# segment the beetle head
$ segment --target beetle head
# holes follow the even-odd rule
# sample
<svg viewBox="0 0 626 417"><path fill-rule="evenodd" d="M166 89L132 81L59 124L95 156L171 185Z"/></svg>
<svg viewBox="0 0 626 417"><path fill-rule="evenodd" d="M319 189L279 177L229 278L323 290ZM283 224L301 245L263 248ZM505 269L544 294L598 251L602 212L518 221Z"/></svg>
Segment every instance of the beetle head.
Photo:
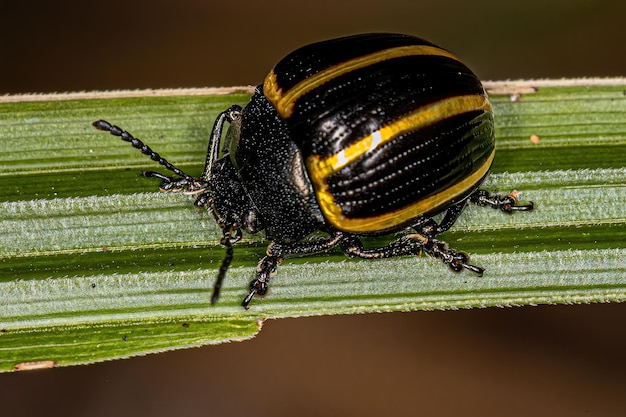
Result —
<svg viewBox="0 0 626 417"><path fill-rule="evenodd" d="M207 187L196 199L194 205L199 208L205 207L211 212L222 229L242 229L251 234L259 232L262 228L258 218L257 212L244 188L228 153L212 163L211 172L206 181Z"/></svg>

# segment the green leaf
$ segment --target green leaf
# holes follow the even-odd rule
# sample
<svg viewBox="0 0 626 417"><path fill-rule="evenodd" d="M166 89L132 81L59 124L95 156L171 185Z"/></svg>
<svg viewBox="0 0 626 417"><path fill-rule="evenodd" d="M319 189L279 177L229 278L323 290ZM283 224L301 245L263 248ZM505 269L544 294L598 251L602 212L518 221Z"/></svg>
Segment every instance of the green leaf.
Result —
<svg viewBox="0 0 626 417"><path fill-rule="evenodd" d="M209 134L216 115L231 104L246 105L251 90L170 90L39 96L0 96L0 246L0 371L84 363L253 337L264 319L313 315L540 304L625 301L626 297L626 80L567 80L556 82L489 83L496 115L498 153L485 189L502 191L521 190L523 198L534 201L536 210L509 215L471 205L442 240L472 255L472 263L486 267L483 278L467 273L455 274L437 260L422 257L373 261L349 260L338 251L284 261L272 282L268 297L254 299L248 311L239 306L267 244L260 235L248 236L235 246L235 260L216 306L209 306L211 288L225 251L219 244L220 232L209 213L195 210L189 195L157 193L158 181L139 177L141 169L159 170L155 163L117 138L91 128L91 121L102 118L125 128L193 176L202 171ZM383 245L391 236L366 239L367 246Z"/></svg>

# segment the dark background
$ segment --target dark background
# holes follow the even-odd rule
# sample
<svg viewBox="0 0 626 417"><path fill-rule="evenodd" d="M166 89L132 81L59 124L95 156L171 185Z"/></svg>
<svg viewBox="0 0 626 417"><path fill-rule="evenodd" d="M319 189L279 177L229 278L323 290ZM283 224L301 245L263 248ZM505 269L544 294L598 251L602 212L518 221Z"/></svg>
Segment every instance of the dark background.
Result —
<svg viewBox="0 0 626 417"><path fill-rule="evenodd" d="M149 416L242 415L267 416L294 415L383 415L626 416L625 304L553 306L438 312L425 312L272 320L254 340L85 366L0 375L0 409L3 416L51 415L76 416L144 415ZM362 0L342 3L336 0L211 2L197 0L159 1L82 1L5 1L0 10L0 93L55 92L88 90L245 85L259 83L277 60L297 46L321 39L360 32L389 31L418 34L451 50L485 79L547 78L626 75L626 2L611 1L470 1Z"/></svg>

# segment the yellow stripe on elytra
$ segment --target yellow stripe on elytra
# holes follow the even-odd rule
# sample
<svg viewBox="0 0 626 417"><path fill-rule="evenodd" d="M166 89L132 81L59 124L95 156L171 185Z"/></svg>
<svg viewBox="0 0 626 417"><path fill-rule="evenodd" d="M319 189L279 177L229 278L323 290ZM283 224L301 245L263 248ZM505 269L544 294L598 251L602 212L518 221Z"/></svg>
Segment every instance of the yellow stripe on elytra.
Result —
<svg viewBox="0 0 626 417"><path fill-rule="evenodd" d="M489 171L495 155L494 149L484 164L471 174L447 189L422 199L401 209L374 216L361 218L346 218L341 209L334 201L326 182L318 183L313 179L317 193L318 201L326 219L335 227L343 231L355 233L378 233L382 231L388 231L406 224L420 215L442 208L450 201L461 197L474 187Z"/></svg>
<svg viewBox="0 0 626 417"><path fill-rule="evenodd" d="M459 60L449 52L434 46L426 45L410 45L385 49L366 55L348 60L321 71L301 81L287 91L283 91L277 82L276 75L273 70L266 77L263 88L264 94L272 104L280 115L285 119L289 118L292 114L296 101L302 96L329 81L340 76L365 67L387 60L406 56L427 55L431 55L442 56L457 60Z"/></svg>
<svg viewBox="0 0 626 417"><path fill-rule="evenodd" d="M323 159L316 155L310 156L306 162L310 175L317 177L319 181L323 182L331 175L339 171L348 165L354 162L368 152L406 133L420 129L451 117L472 111L490 111L491 107L487 97L480 95L463 95L448 98L423 106L404 116L400 119L363 138L339 152Z"/></svg>

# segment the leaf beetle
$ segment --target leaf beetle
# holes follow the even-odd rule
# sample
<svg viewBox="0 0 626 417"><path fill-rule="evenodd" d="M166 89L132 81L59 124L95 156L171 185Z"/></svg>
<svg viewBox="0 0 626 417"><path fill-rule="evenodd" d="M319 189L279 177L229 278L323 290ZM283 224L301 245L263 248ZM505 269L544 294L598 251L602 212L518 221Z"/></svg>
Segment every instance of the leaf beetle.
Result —
<svg viewBox="0 0 626 417"><path fill-rule="evenodd" d="M485 90L476 75L451 53L421 38L398 34L362 34L309 44L287 55L272 69L245 107L234 105L217 116L210 138L204 171L200 177L192 177L174 166L130 133L101 119L93 123L96 128L120 137L176 175L170 177L156 172L143 172L144 176L161 179L160 191L183 191L196 194L195 206L210 211L222 230L221 244L227 249L215 283L211 303L218 301L220 289L233 257L233 244L241 239L243 231L254 234L263 231L270 243L242 304L246 308L255 295L266 295L270 278L275 274L278 264L291 255L320 252L338 246L347 256L374 259L425 253L442 261L457 272L467 269L481 276L484 269L469 263L469 256L434 238L452 226L468 202L508 212L533 210L533 203L517 204L517 191L503 196L478 189L491 168L495 153L493 112ZM380 248L365 249L360 237L405 232L402 236ZM315 232L322 232L324 237L307 238Z"/></svg>

